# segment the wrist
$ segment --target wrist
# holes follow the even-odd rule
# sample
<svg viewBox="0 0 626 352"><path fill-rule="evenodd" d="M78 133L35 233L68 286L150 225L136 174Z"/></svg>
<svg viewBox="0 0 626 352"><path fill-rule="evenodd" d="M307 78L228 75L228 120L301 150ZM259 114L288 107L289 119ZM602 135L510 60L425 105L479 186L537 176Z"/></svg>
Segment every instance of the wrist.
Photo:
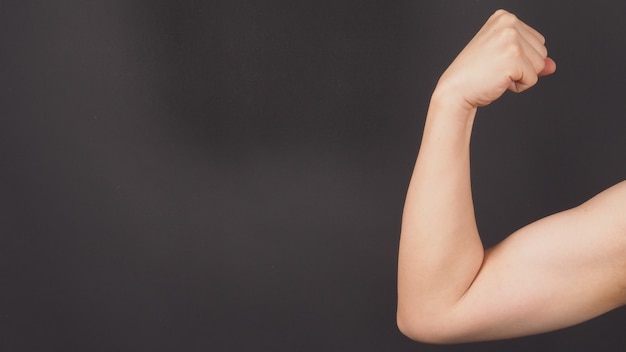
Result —
<svg viewBox="0 0 626 352"><path fill-rule="evenodd" d="M472 116L476 114L477 107L469 102L459 94L456 88L443 86L438 84L431 97L430 104L430 109L444 110L458 116Z"/></svg>
<svg viewBox="0 0 626 352"><path fill-rule="evenodd" d="M436 89L431 98L425 125L424 136L428 139L434 139L439 141L438 143L445 141L451 141L462 142L463 146L470 139L477 108L466 102L462 99L458 99L452 94L446 94L441 90Z"/></svg>
<svg viewBox="0 0 626 352"><path fill-rule="evenodd" d="M477 111L477 107L473 106L463 99L455 97L453 94L447 94L442 91L436 89L433 93L430 101L429 108L428 117L440 119L442 118L450 121L459 123L463 125L468 123L472 124Z"/></svg>

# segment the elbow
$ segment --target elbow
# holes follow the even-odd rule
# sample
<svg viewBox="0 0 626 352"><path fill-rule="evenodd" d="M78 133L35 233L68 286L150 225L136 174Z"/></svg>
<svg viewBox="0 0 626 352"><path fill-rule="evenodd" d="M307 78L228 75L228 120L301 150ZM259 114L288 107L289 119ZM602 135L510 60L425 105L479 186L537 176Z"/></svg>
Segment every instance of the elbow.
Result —
<svg viewBox="0 0 626 352"><path fill-rule="evenodd" d="M426 342L422 338L422 334L419 330L420 325L413 322L407 317L405 313L401 312L398 308L396 319L397 326L399 330L403 335L412 340L422 342Z"/></svg>
<svg viewBox="0 0 626 352"><path fill-rule="evenodd" d="M398 310L396 318L397 326L400 332L407 337L412 340L419 342L433 344L446 344L437 333L437 329L433 326L434 324L426 319L421 319L413 314L408 314L404 311Z"/></svg>
<svg viewBox="0 0 626 352"><path fill-rule="evenodd" d="M421 314L415 314L415 312L408 312L405 310L398 309L396 317L397 327L401 333L410 339L419 342L429 344L452 344L464 342L464 339L455 332L453 327L449 324L439 323L443 320L435 317L431 317Z"/></svg>

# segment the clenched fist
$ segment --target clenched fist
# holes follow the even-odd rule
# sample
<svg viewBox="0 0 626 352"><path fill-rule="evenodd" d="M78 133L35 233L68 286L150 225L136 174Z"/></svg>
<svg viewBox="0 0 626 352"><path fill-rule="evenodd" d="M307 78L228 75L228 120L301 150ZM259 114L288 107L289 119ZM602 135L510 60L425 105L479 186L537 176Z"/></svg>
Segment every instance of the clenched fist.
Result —
<svg viewBox="0 0 626 352"><path fill-rule="evenodd" d="M539 77L551 74L556 70L556 63L547 56L548 52L545 46L545 38L538 32L520 20L514 15L504 10L498 10L492 15L481 29L457 57L440 78L434 93L433 98L443 99L446 104L454 104L469 110L489 104L500 97L507 90L521 92L535 85Z"/></svg>

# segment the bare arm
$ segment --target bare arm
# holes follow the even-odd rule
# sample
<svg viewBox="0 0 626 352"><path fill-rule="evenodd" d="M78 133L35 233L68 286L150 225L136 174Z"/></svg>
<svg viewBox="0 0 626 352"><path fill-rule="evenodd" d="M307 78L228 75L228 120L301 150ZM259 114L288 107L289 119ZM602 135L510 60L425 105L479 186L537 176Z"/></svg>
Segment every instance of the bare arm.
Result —
<svg viewBox="0 0 626 352"><path fill-rule="evenodd" d="M547 55L543 36L507 12L500 10L493 15L442 76L432 97L420 150L407 195L403 217L398 273L398 327L408 336L418 340L440 343L496 339L537 333L575 324L626 303L626 213L626 183L615 186L577 208L543 219L520 230L489 251L484 252L475 221L470 183L469 145L473 121L478 107L486 105L497 99L507 90L520 92L533 86L540 77L554 72L555 64Z"/></svg>

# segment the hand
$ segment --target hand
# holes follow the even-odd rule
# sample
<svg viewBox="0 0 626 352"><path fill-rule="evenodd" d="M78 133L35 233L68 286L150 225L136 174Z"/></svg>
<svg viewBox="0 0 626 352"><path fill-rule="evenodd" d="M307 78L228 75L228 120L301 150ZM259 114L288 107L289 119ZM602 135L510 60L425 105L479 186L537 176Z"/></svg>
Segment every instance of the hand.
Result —
<svg viewBox="0 0 626 352"><path fill-rule="evenodd" d="M457 57L440 78L433 97L444 99L447 104L458 104L468 110L487 105L499 98L507 89L516 92L521 92L535 85L539 77L551 74L556 70L556 63L547 56L547 50L545 46L545 38L538 32L521 21L514 15L504 10L498 10L492 15L481 29Z"/></svg>

